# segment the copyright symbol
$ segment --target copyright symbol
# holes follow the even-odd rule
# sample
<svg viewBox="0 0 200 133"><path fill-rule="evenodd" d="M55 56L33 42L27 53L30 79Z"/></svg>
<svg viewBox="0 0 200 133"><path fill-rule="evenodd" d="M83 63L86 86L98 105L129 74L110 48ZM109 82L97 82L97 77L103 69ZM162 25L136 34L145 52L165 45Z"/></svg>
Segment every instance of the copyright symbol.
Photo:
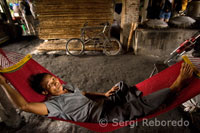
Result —
<svg viewBox="0 0 200 133"><path fill-rule="evenodd" d="M107 119L104 118L99 120L99 124L101 127L105 127L109 124L108 123Z"/></svg>

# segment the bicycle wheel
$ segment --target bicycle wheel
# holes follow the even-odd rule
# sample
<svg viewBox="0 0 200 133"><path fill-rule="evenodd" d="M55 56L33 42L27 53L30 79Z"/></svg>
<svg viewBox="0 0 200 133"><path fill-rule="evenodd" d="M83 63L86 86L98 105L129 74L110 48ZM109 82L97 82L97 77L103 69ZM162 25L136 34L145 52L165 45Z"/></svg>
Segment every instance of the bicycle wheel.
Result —
<svg viewBox="0 0 200 133"><path fill-rule="evenodd" d="M66 44L66 52L70 54L71 55L76 56L81 55L84 51L84 44L82 40L78 38L71 38L73 39L69 39Z"/></svg>
<svg viewBox="0 0 200 133"><path fill-rule="evenodd" d="M103 51L106 55L110 56L111 55L115 55L119 54L122 48L121 44L117 39L113 38L111 38L109 42L106 43L105 42Z"/></svg>

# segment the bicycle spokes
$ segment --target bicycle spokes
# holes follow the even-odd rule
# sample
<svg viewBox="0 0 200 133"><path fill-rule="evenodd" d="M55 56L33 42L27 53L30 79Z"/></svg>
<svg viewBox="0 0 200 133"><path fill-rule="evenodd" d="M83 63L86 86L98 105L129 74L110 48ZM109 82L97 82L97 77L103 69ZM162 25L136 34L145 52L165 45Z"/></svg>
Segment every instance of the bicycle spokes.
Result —
<svg viewBox="0 0 200 133"><path fill-rule="evenodd" d="M107 55L117 55L121 50L121 45L119 41L117 39L111 38L109 42L108 40L104 45L104 53Z"/></svg>
<svg viewBox="0 0 200 133"><path fill-rule="evenodd" d="M72 55L78 55L82 54L83 50L84 52L84 47L83 43L80 39L76 38L72 38L74 39L71 39L67 42L66 47L67 52Z"/></svg>

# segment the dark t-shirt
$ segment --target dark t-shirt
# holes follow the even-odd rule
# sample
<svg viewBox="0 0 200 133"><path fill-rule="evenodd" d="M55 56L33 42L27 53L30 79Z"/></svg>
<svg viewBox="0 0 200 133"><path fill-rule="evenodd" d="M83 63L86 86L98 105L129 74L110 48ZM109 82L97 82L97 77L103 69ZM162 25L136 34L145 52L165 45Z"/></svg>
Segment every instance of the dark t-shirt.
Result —
<svg viewBox="0 0 200 133"><path fill-rule="evenodd" d="M172 10L172 4L169 0L165 0L163 7L163 11L166 12L171 12Z"/></svg>
<svg viewBox="0 0 200 133"><path fill-rule="evenodd" d="M20 6L22 7L23 11L25 14L26 15L32 15L30 9L30 7L28 3L24 1L25 2L20 2Z"/></svg>
<svg viewBox="0 0 200 133"><path fill-rule="evenodd" d="M76 88L73 93L69 93L63 94L59 96L52 96L48 101L44 102L47 107L49 114L48 112L48 117L56 117L61 118L67 120L77 121L81 122L98 121L100 118L102 110L102 103L98 103L94 101L91 100L82 94L82 92L77 88ZM68 90L72 90L71 88Z"/></svg>

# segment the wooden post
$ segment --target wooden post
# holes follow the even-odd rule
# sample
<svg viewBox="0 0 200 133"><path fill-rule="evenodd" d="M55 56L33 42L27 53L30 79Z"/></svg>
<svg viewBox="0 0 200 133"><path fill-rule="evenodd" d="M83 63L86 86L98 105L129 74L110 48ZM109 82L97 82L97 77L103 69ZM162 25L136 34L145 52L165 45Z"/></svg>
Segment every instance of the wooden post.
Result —
<svg viewBox="0 0 200 133"><path fill-rule="evenodd" d="M130 34L129 35L127 47L127 51L128 51L133 37L133 33L135 30L137 26L137 23L132 22L131 27Z"/></svg>
<svg viewBox="0 0 200 133"><path fill-rule="evenodd" d="M1 104L3 108L0 108L0 116L4 123L8 126L10 126L14 128L19 127L19 126L21 122L20 116L17 114L16 109L6 93L5 89L3 89L3 88L0 84L0 104Z"/></svg>
<svg viewBox="0 0 200 133"><path fill-rule="evenodd" d="M125 16L126 12L126 9L125 11L126 7L126 0L122 0L122 6L121 19L121 24L122 32L120 32L120 43L121 41L123 46L124 42L124 31L125 25L126 21L125 23L126 19L125 20L126 14Z"/></svg>
<svg viewBox="0 0 200 133"><path fill-rule="evenodd" d="M139 8L140 0L122 0L122 5L123 3L122 7L121 20L121 26L123 30L123 32L120 39L121 39L121 42L125 45L126 45L128 41L128 37L130 32L131 23L133 22L138 23L139 19Z"/></svg>
<svg viewBox="0 0 200 133"><path fill-rule="evenodd" d="M0 4L2 5L3 10L6 15L7 19L8 19L9 23L13 23L12 16L11 16L9 8L7 4L6 0L0 0Z"/></svg>
<svg viewBox="0 0 200 133"><path fill-rule="evenodd" d="M145 21L147 18L147 11L149 0L145 0L144 3L142 10L142 12L141 23Z"/></svg>
<svg viewBox="0 0 200 133"><path fill-rule="evenodd" d="M138 45L138 36L136 31L135 33L135 43L134 50L134 54L137 55Z"/></svg>

